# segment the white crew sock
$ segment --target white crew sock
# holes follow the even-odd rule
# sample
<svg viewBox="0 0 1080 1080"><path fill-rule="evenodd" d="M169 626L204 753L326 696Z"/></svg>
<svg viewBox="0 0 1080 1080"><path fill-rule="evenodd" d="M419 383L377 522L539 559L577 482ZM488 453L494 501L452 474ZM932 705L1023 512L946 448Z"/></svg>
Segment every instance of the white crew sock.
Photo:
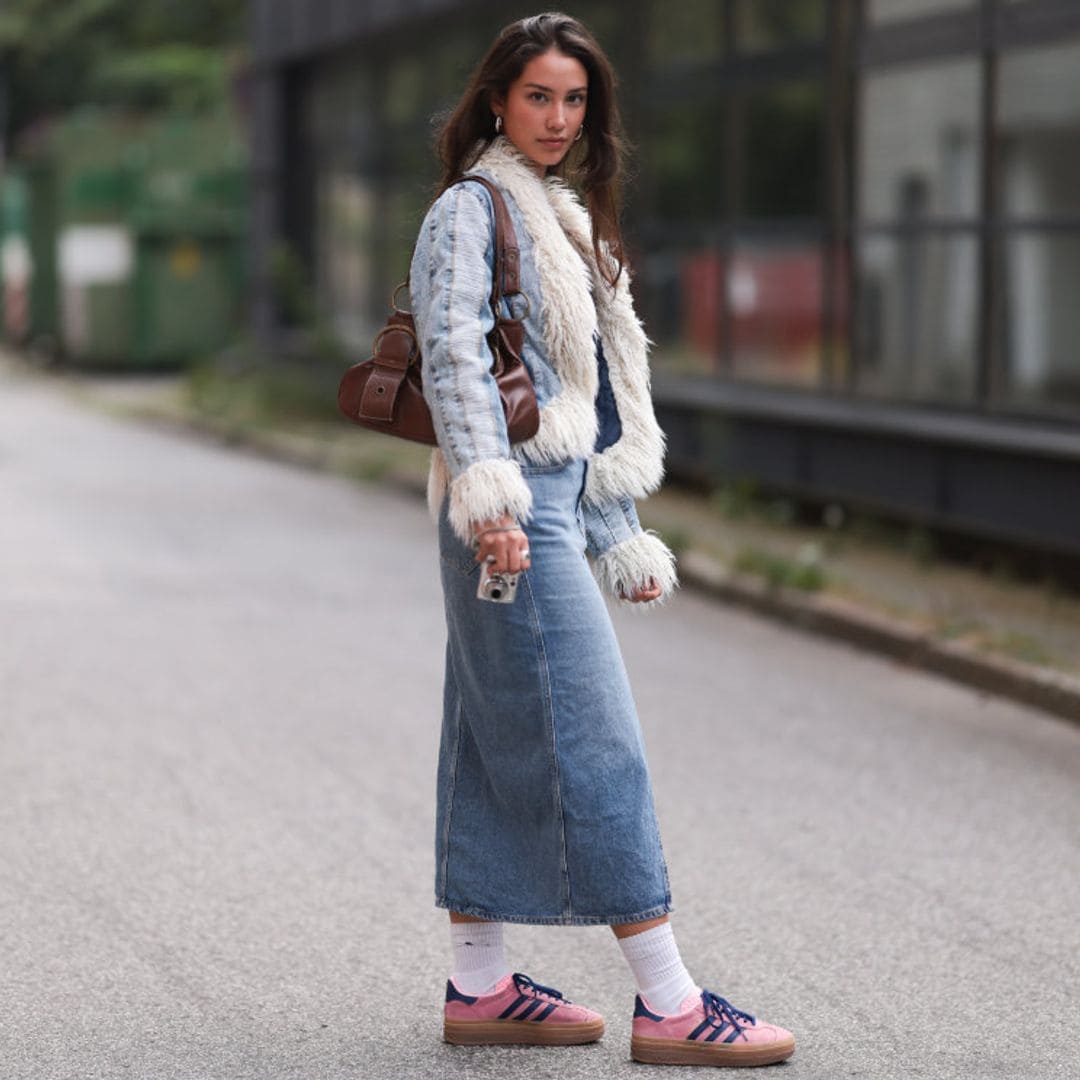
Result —
<svg viewBox="0 0 1080 1080"><path fill-rule="evenodd" d="M687 997L700 991L682 962L670 923L666 922L646 931L618 939L618 943L636 979L640 993L648 1006L664 1015L676 1014Z"/></svg>
<svg viewBox="0 0 1080 1080"><path fill-rule="evenodd" d="M489 994L498 982L510 972L504 956L502 922L479 922L451 923L450 927L454 958L453 982L460 992L471 995Z"/></svg>

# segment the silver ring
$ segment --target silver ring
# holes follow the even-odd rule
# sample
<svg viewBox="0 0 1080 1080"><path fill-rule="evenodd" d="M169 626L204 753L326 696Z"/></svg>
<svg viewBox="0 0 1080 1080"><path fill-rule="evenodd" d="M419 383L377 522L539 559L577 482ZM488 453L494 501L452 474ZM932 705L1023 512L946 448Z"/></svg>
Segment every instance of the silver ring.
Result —
<svg viewBox="0 0 1080 1080"><path fill-rule="evenodd" d="M497 556L493 554L488 554L484 560L485 564L494 564L497 560Z"/></svg>
<svg viewBox="0 0 1080 1080"><path fill-rule="evenodd" d="M520 557L525 558L530 558L530 551L527 549L520 551Z"/></svg>

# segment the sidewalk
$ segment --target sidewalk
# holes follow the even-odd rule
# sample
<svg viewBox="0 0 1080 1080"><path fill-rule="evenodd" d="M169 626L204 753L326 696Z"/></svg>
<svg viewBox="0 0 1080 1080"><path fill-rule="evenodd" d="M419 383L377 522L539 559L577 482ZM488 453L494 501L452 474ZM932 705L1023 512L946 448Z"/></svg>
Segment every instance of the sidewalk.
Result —
<svg viewBox="0 0 1080 1080"><path fill-rule="evenodd" d="M835 521L833 529L792 524L789 504L740 498L727 491L713 498L669 487L640 505L643 525L659 530L679 554L682 583L819 633L825 633L946 675L988 692L1036 705L1068 719L1080 720L1080 597L1048 585L1021 583L1002 571L992 576L936 557L916 532L912 549ZM46 377L84 401L112 413L192 430L308 467L334 472L360 481L388 483L424 495L428 449L331 420L278 425L261 421L241 407L195 408L185 379L159 376L38 375L9 354L0 354L0 368L11 376Z"/></svg>

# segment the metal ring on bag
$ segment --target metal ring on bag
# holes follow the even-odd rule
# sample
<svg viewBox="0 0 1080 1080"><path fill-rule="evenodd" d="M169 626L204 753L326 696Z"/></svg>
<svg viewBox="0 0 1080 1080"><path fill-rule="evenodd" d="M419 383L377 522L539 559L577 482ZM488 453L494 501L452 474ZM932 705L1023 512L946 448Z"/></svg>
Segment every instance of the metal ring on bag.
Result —
<svg viewBox="0 0 1080 1080"><path fill-rule="evenodd" d="M402 281L394 290L391 299L391 306L395 312L408 315L411 314L411 310L399 307L397 303L397 296L402 289L408 289L410 284L406 281ZM410 301L411 299L411 291L410 293Z"/></svg>

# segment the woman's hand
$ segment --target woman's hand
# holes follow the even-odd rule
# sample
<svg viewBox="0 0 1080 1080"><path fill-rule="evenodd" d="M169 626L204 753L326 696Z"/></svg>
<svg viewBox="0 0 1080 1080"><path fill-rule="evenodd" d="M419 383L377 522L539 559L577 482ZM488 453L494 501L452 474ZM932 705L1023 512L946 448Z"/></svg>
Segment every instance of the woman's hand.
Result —
<svg viewBox="0 0 1080 1080"><path fill-rule="evenodd" d="M647 585L638 587L628 596L622 594L623 598L633 603L639 603L654 600L660 597L662 590L660 586L654 578L650 578Z"/></svg>
<svg viewBox="0 0 1080 1080"><path fill-rule="evenodd" d="M489 572L515 574L530 568L529 542L525 532L518 527L516 522L511 516L475 523L472 532L478 539L479 547L476 557L477 562L485 565L490 555L495 557L489 564Z"/></svg>

